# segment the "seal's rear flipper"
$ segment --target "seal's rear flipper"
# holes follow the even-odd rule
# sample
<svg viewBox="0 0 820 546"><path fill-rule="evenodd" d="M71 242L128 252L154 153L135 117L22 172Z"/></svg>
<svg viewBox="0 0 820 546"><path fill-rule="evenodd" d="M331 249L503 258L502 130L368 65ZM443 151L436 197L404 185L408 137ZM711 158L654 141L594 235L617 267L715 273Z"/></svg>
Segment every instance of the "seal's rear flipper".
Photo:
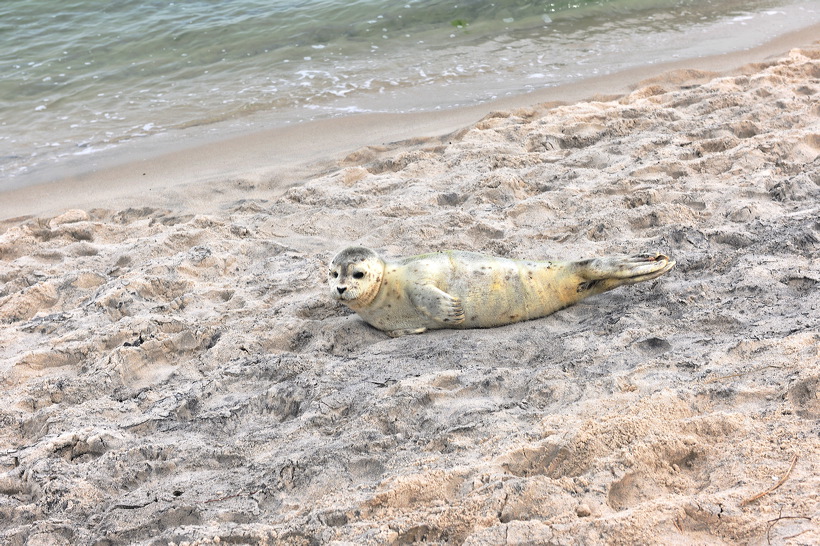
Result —
<svg viewBox="0 0 820 546"><path fill-rule="evenodd" d="M665 255L657 253L628 256L611 256L576 262L574 273L582 279L578 287L578 292L587 291L595 294L604 292L615 288L619 286L639 283L657 278L671 270L676 262Z"/></svg>

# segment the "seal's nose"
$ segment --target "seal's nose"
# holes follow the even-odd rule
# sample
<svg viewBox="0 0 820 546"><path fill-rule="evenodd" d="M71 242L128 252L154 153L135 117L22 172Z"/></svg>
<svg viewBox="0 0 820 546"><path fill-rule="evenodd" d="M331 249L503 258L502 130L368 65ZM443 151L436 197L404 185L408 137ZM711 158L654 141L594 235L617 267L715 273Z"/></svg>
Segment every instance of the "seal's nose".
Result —
<svg viewBox="0 0 820 546"><path fill-rule="evenodd" d="M337 289L338 293L341 294L345 292L346 291L346 287L344 286L338 286Z"/></svg>

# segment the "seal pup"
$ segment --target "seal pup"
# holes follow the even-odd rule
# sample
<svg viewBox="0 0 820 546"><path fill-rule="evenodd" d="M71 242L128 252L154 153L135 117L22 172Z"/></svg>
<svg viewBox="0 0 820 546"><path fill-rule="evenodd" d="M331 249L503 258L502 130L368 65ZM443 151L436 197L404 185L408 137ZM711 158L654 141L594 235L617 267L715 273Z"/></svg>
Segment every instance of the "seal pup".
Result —
<svg viewBox="0 0 820 546"><path fill-rule="evenodd" d="M660 253L628 256L612 256L576 261L535 261L515 260L462 251L451 251L385 260L369 248L354 246L343 250L332 260L328 275L331 296L357 313L369 324L393 337L421 333L429 329L493 327L543 317L588 297L622 286L655 279L672 269L676 263Z"/></svg>

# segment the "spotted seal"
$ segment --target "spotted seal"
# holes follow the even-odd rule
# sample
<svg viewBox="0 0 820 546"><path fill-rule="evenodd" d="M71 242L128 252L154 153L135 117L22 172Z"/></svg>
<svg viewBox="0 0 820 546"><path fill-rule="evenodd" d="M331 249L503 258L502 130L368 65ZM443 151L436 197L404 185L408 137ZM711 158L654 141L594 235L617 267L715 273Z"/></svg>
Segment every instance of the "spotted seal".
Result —
<svg viewBox="0 0 820 546"><path fill-rule="evenodd" d="M343 250L330 262L329 279L331 296L353 310L368 323L394 337L443 328L480 328L493 327L543 317L588 297L622 286L655 279L673 268L676 263L660 253L628 256L612 256L576 261L535 261L515 260L462 251L451 251L385 260L369 248L354 246Z"/></svg>

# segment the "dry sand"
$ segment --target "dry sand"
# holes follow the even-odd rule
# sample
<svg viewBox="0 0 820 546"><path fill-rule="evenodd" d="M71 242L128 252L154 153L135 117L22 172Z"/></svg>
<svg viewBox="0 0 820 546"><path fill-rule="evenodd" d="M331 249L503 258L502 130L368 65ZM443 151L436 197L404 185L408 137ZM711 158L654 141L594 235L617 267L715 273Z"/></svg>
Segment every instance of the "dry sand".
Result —
<svg viewBox="0 0 820 546"><path fill-rule="evenodd" d="M820 46L815 45L727 74L682 69L643 83L622 97L499 111L447 136L362 148L289 189L237 178L211 197L211 214L186 207L85 208L42 217L15 218L0 224L0 543L20 545L218 543L245 544L801 544L820 544L820 101ZM659 281L619 289L540 320L489 330L441 331L391 340L330 300L324 289L325 266L337 249L355 241L394 255L456 247L518 258L577 258L657 250L673 255L679 266Z"/></svg>

